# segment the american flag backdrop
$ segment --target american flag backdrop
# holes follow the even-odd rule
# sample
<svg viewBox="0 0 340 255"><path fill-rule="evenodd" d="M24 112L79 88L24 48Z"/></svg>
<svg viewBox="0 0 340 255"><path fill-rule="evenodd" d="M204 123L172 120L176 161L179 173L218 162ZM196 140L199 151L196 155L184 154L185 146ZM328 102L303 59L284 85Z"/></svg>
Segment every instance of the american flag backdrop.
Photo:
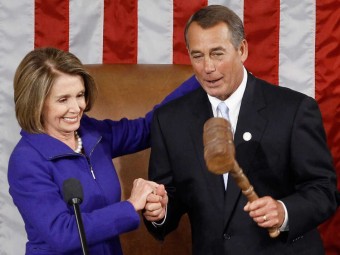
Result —
<svg viewBox="0 0 340 255"><path fill-rule="evenodd" d="M340 32L340 0L334 0L162 0L6 0L0 0L0 188L0 254L11 255L23 254L26 238L22 221L8 193L7 172L7 164L9 156L14 146L19 139L19 128L15 119L12 83L14 73L17 66L26 53L36 47L52 46L67 50L77 55L84 64L102 63L151 64L190 64L184 44L183 31L185 23L191 14L202 6L214 4L221 4L230 7L243 19L250 52L246 65L247 69L257 76L276 84L297 90L315 98L318 102L322 113L328 141L334 160L335 167L340 177ZM320 228L328 255L340 254L340 210L337 214Z"/></svg>

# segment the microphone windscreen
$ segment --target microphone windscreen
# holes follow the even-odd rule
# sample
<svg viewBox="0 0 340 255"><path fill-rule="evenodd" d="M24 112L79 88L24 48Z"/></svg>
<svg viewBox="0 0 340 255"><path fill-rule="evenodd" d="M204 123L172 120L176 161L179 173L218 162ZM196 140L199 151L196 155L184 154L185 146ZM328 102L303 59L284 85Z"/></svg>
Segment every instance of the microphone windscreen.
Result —
<svg viewBox="0 0 340 255"><path fill-rule="evenodd" d="M63 184L63 190L64 200L66 203L70 204L74 203L71 201L74 199L79 199L81 204L81 201L83 201L83 191L82 186L79 180L74 178L70 178L66 180L65 180Z"/></svg>

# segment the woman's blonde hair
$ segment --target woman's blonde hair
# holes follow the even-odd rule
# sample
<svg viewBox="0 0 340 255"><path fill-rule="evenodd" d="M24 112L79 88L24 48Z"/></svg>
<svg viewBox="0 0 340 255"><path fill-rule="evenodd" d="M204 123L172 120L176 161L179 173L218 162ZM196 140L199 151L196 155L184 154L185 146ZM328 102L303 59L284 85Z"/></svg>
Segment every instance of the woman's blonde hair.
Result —
<svg viewBox="0 0 340 255"><path fill-rule="evenodd" d="M79 59L71 53L53 48L37 48L26 55L17 68L14 79L14 97L16 117L22 129L30 133L43 133L43 125L42 112L45 100L55 81L61 74L77 75L81 76L84 82L85 90L85 97L86 107L84 111L88 111L92 108L97 92L96 85L92 76L87 72Z"/></svg>

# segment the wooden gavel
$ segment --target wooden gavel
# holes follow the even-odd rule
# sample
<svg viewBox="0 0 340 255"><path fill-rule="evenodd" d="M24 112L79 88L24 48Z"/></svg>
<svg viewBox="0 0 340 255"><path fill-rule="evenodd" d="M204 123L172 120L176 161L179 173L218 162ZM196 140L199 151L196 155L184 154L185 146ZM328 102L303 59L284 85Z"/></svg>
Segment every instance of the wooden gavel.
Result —
<svg viewBox="0 0 340 255"><path fill-rule="evenodd" d="M259 198L252 186L235 159L235 147L233 141L233 135L230 123L225 118L210 118L205 123L203 132L204 154L206 164L209 171L215 174L220 174L229 173L235 180L237 184L250 202L251 202ZM268 229L270 237L275 238L281 233L278 228L273 227Z"/></svg>

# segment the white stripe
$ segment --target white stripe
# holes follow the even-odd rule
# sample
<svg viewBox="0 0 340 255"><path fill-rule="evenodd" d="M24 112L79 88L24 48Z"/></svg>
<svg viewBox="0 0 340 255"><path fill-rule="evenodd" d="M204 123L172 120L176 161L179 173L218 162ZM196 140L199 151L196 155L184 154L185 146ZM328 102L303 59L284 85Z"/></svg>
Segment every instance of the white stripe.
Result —
<svg viewBox="0 0 340 255"><path fill-rule="evenodd" d="M137 63L142 64L152 64L172 64L173 58L173 1L138 0L138 52Z"/></svg>
<svg viewBox="0 0 340 255"><path fill-rule="evenodd" d="M75 54L84 64L91 63L102 63L103 55L103 31L104 9L104 0L74 0L70 2L70 24L69 35L70 39L69 43L70 45L69 51Z"/></svg>
<svg viewBox="0 0 340 255"><path fill-rule="evenodd" d="M279 85L291 88L306 94L315 98L315 25L315 16L316 4L314 0L301 0L299 1L281 1L280 24L280 35L279 58Z"/></svg>
<svg viewBox="0 0 340 255"><path fill-rule="evenodd" d="M19 138L19 127L15 118L13 98L13 78L15 70L24 55L33 48L34 20L34 1L28 0L12 1L14 0L6 0L0 2L0 85L0 174L0 254L25 254L25 249L26 233L25 233L22 220L17 209L13 204L8 192L7 171L7 165L10 154Z"/></svg>
<svg viewBox="0 0 340 255"><path fill-rule="evenodd" d="M210 5L216 4L219 5L223 5L231 9L232 10L243 20L244 12L244 1L242 0L209 0L208 3Z"/></svg>

